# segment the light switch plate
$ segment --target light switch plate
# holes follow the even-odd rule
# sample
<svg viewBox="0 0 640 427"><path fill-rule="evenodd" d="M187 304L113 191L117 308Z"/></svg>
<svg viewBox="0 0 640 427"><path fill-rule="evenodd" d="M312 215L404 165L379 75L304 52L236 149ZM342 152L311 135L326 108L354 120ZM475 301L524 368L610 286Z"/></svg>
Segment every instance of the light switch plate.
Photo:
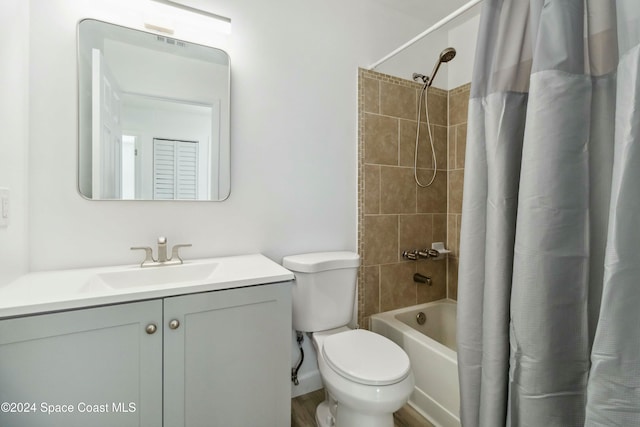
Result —
<svg viewBox="0 0 640 427"><path fill-rule="evenodd" d="M9 226L10 202L10 196L9 189L5 188L0 188L0 228Z"/></svg>

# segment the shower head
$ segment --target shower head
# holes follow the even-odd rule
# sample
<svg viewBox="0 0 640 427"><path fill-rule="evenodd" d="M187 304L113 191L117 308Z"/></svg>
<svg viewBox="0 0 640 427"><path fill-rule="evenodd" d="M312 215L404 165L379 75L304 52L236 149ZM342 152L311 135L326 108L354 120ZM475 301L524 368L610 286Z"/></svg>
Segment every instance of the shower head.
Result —
<svg viewBox="0 0 640 427"><path fill-rule="evenodd" d="M440 53L439 61L444 62L448 62L453 59L456 55L456 51L454 48L450 47L445 49Z"/></svg>
<svg viewBox="0 0 640 427"><path fill-rule="evenodd" d="M430 77L429 78L427 84L426 82L426 87L431 86L439 68L442 63L451 61L456 55L456 51L453 47L448 47L440 53L438 61L435 66Z"/></svg>

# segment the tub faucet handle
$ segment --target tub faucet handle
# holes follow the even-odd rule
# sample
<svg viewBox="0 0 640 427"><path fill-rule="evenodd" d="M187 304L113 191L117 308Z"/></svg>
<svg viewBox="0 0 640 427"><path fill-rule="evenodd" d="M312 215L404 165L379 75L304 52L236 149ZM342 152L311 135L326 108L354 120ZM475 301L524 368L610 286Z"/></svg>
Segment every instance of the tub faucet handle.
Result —
<svg viewBox="0 0 640 427"><path fill-rule="evenodd" d="M433 258L436 258L440 256L440 252L438 250L434 249L428 249L426 250L429 256Z"/></svg>
<svg viewBox="0 0 640 427"><path fill-rule="evenodd" d="M413 260L417 260L418 258L418 252L416 251L405 251L401 254L404 259Z"/></svg>
<svg viewBox="0 0 640 427"><path fill-rule="evenodd" d="M439 256L439 252L437 250L433 249L425 249L423 250L417 252L417 253L419 257L427 259L433 258L437 258Z"/></svg>

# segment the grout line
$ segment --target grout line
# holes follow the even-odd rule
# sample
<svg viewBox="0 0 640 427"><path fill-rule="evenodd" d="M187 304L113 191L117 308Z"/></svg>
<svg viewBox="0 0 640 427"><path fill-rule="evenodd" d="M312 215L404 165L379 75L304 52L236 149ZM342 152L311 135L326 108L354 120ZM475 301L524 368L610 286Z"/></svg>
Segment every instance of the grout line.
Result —
<svg viewBox="0 0 640 427"><path fill-rule="evenodd" d="M401 261L400 250L401 250L400 245L401 247L400 230L400 217L401 216L397 215L397 231L398 229L397 235L397 239L396 258L396 263Z"/></svg>
<svg viewBox="0 0 640 427"><path fill-rule="evenodd" d="M401 127L400 118L396 118L397 136L397 153L396 166L400 166L400 162L401 142Z"/></svg>
<svg viewBox="0 0 640 427"><path fill-rule="evenodd" d="M451 124L452 117L451 116L451 104L452 96L457 93L457 89L455 88L448 92L447 97L447 122L450 132L449 136L450 140L450 146L453 150L453 163L450 167L448 172L447 193L447 214L446 243L450 248L453 244L452 239L452 234L455 235L454 231L449 229L451 210L451 171L455 169L457 161L457 127ZM449 257L447 256L445 272L446 276L445 282L446 288L445 294L448 299L451 296L450 269ZM453 227L455 230L455 216L453 220L454 222Z"/></svg>
<svg viewBox="0 0 640 427"><path fill-rule="evenodd" d="M379 80L377 80L378 91L377 110L377 114L381 114L382 95L381 93L382 89L381 81Z"/></svg>
<svg viewBox="0 0 640 427"><path fill-rule="evenodd" d="M378 313L382 312L381 311L382 289L381 291L381 272L380 265L376 265L377 269L378 285L377 283L378 293Z"/></svg>
<svg viewBox="0 0 640 427"><path fill-rule="evenodd" d="M377 165L378 179L378 214L382 214L382 205L381 207L382 201L382 176L381 178L382 173L382 169L381 165Z"/></svg>
<svg viewBox="0 0 640 427"><path fill-rule="evenodd" d="M386 114L384 114L380 112L376 112L366 111L368 112L364 112L364 114L375 115L381 117L407 121L414 123L415 123L415 120L408 118ZM449 126L447 124L433 123L430 122L430 126L433 128L434 127L448 128ZM426 124L426 122L421 121L420 123L427 125Z"/></svg>
<svg viewBox="0 0 640 427"><path fill-rule="evenodd" d="M376 166L382 167L389 168L410 169L413 170L413 166L401 166L384 164L372 163L366 163L363 165ZM418 167L417 169L420 171L433 171L433 168L426 168ZM449 170L446 168L443 169L439 168L436 170L445 172Z"/></svg>

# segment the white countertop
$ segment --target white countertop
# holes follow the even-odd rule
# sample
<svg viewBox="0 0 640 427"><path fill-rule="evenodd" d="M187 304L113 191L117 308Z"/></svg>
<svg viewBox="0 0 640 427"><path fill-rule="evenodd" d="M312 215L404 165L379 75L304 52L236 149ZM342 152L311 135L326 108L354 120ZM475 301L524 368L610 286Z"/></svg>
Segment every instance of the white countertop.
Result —
<svg viewBox="0 0 640 427"><path fill-rule="evenodd" d="M0 318L27 315L47 312L159 298L176 295L236 288L294 280L293 273L261 254L246 255L195 260L185 260L183 265L194 265L216 262L215 272L205 280L190 281L116 289L105 285L94 279L97 275L141 269L139 265L39 272L27 274L0 288ZM147 267L144 269L169 269L181 266L162 266L160 267Z"/></svg>

